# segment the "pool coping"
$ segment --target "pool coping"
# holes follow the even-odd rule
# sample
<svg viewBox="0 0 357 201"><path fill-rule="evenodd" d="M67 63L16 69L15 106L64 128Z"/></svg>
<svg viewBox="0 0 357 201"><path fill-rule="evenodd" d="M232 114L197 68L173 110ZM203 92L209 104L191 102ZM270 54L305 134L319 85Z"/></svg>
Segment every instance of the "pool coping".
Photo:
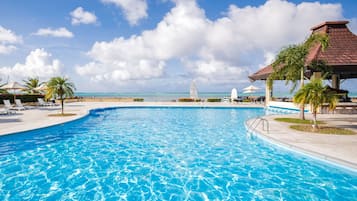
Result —
<svg viewBox="0 0 357 201"><path fill-rule="evenodd" d="M250 134L256 136L260 139L264 140L264 141L281 148L313 159L324 163L328 165L344 169L345 170L355 173L357 173L357 164L340 158L321 153L298 146L292 144L269 136L272 133L266 132L265 133L263 129L253 128L252 128L248 125L256 118L250 118L252 119L248 119L245 123L245 127L249 135ZM264 116L260 116L263 117L264 119ZM293 132L295 131L290 131Z"/></svg>

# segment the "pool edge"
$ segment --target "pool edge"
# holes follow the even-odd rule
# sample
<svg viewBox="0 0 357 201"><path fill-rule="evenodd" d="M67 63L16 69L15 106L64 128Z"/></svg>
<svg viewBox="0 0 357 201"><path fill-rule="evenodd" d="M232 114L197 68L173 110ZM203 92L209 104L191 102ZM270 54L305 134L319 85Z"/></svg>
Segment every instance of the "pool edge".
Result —
<svg viewBox="0 0 357 201"><path fill-rule="evenodd" d="M352 172L356 174L357 172L357 164L341 159L320 153L306 149L290 144L280 141L269 136L268 135L270 134L265 134L261 132L256 129L253 129L248 126L248 122L254 119L255 118L246 120L244 124L246 129L248 133L258 137L258 138L263 140L273 145L295 153L304 156L314 159L327 164L328 165L344 169L344 170Z"/></svg>

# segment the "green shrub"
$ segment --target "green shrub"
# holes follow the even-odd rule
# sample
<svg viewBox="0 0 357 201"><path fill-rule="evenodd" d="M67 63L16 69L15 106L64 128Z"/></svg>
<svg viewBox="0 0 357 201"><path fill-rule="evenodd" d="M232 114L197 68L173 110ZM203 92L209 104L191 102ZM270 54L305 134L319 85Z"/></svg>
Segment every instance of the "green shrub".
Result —
<svg viewBox="0 0 357 201"><path fill-rule="evenodd" d="M208 97L207 102L221 102L221 99L219 98L209 98Z"/></svg>
<svg viewBox="0 0 357 201"><path fill-rule="evenodd" d="M16 95L16 99L20 99L22 103L32 102L36 102L38 101L37 98L44 98L44 95L36 94L38 95L31 95L25 94L27 95L21 94L23 95ZM3 100L10 100L11 103L14 103L14 95L12 94L0 94L0 104L3 104Z"/></svg>
<svg viewBox="0 0 357 201"><path fill-rule="evenodd" d="M143 102L144 100L144 98L134 98L133 101L136 102Z"/></svg>
<svg viewBox="0 0 357 201"><path fill-rule="evenodd" d="M179 98L178 101L181 102L194 102L195 100L191 98Z"/></svg>

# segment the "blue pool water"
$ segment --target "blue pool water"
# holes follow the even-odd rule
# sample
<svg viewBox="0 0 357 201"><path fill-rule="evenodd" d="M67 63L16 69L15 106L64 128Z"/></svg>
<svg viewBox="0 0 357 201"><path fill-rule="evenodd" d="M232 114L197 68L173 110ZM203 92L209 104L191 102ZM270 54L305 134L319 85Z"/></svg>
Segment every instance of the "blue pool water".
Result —
<svg viewBox="0 0 357 201"><path fill-rule="evenodd" d="M263 114L263 109L242 109L161 108L122 108L92 111L90 115L80 120L44 129L0 137L0 200L357 200L357 174L287 151L258 139L249 137L244 127L244 120Z"/></svg>

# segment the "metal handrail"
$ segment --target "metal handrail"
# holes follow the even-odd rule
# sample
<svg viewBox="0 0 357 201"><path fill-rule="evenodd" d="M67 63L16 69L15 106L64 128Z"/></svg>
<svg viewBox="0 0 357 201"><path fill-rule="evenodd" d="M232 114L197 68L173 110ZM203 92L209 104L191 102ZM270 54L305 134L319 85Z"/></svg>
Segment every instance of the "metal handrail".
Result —
<svg viewBox="0 0 357 201"><path fill-rule="evenodd" d="M249 129L255 130L260 123L261 123L262 121L263 131L267 131L268 135L269 133L269 121L267 119L260 117L256 117L258 118L255 118L253 122L249 125L248 126ZM266 126L267 129L265 129L265 124Z"/></svg>

